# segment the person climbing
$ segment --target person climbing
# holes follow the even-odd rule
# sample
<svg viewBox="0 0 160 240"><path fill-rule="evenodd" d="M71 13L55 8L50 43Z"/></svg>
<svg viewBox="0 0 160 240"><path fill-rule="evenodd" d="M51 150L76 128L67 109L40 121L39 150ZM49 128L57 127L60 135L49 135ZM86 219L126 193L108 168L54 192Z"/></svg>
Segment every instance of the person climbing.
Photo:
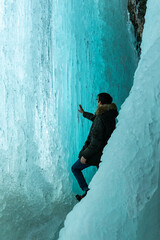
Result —
<svg viewBox="0 0 160 240"><path fill-rule="evenodd" d="M90 113L84 111L81 105L79 105L80 109L78 111L83 114L83 117L87 118L93 122L88 136L86 141L82 149L79 153L79 158L73 165L71 169L81 189L83 190L84 194L82 195L76 195L76 199L80 201L83 197L85 197L88 191L89 190L88 185L82 173L82 170L91 166L96 166L98 170L101 157L103 153L103 150L107 143L116 126L116 122L115 118L117 117L118 113L117 108L115 103L112 103L113 100L111 96L107 93L100 93L97 97L97 109L95 113L95 114Z"/></svg>

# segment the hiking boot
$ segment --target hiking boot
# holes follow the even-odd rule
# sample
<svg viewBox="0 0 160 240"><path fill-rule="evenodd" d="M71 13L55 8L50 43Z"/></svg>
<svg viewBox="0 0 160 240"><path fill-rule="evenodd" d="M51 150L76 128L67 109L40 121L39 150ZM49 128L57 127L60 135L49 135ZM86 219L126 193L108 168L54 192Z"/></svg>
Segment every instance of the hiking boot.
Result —
<svg viewBox="0 0 160 240"><path fill-rule="evenodd" d="M83 195L76 195L77 200L80 201L86 196L88 191L89 191L89 189L86 191L85 192Z"/></svg>

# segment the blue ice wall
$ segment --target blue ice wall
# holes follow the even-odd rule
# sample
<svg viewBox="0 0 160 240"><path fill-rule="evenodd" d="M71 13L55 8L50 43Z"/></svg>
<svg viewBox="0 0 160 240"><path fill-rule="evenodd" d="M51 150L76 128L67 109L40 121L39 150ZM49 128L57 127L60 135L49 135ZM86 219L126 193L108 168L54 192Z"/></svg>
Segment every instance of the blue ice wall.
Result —
<svg viewBox="0 0 160 240"><path fill-rule="evenodd" d="M102 161L98 170L89 186L90 190L85 198L73 208L73 210L68 214L64 224L64 228L60 231L59 240L64 240L68 239L73 240L89 240L93 239L98 240L156 240L160 239L160 174L159 168L160 158L160 123L159 119L160 113L160 86L159 82L160 76L160 7L159 0L149 0L147 3L147 9L143 34L141 58L135 72L133 85L128 98L125 101L118 116L118 123L115 130L103 152Z"/></svg>
<svg viewBox="0 0 160 240"><path fill-rule="evenodd" d="M67 213L73 205L71 193L73 184L76 191L78 187L71 177L70 167L77 158L78 153L88 133L89 123L83 120L78 111L78 104L82 104L85 110L94 112L96 108L96 95L103 90L110 93L119 107L127 96L132 84L133 75L137 62L136 56L131 36L128 31L127 1L100 1L96 0L92 1L40 0L2 1L0 5L0 57L1 61L0 76L0 84L1 88L0 97L0 219L0 239L14 240L23 239L56 239L58 231ZM89 173L89 179L92 174L92 169Z"/></svg>
<svg viewBox="0 0 160 240"><path fill-rule="evenodd" d="M127 1L101 1L71 1L69 2L60 0L53 5L53 23L54 27L53 36L54 85L56 89L56 96L59 128L60 136L65 136L65 139L62 140L66 155L65 161L67 161L69 169L73 162L77 160L78 154L88 134L90 124L81 115L78 111L78 104L81 104L84 110L93 112L94 113L96 109L96 98L98 93L106 91L110 93L119 108L127 96L131 87L133 79L133 75L137 62L136 54L133 44L133 37L129 32L130 25L128 21L127 5Z"/></svg>

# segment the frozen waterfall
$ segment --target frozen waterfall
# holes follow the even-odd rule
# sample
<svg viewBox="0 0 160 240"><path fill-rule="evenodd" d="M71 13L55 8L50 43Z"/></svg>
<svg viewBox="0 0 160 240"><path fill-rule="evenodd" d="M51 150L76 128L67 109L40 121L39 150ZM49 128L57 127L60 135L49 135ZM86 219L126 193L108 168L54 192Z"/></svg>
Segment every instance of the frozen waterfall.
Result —
<svg viewBox="0 0 160 240"><path fill-rule="evenodd" d="M159 119L160 113L160 86L159 82L160 76L160 14L159 16L160 9L159 0L148 0L146 20L143 36L141 58L135 73L133 86L129 95L122 107L119 114L117 127L105 149L100 168L90 184L91 189L83 200L69 213L65 222L65 227L61 230L59 239L63 240L67 239L86 240L94 239L103 240L156 240L160 239L160 191L159 184L160 178L159 169L160 147L160 123Z"/></svg>
<svg viewBox="0 0 160 240"><path fill-rule="evenodd" d="M158 188L159 164L158 160L159 148L159 133L155 130L159 129L158 114L159 93L158 78L159 57L158 34L159 25L158 18L158 0L148 0L148 7L147 18L142 46L142 56L135 75L134 84L129 97L129 92L133 83L133 78L137 63L137 57L134 45L134 39L127 11L127 0L79 0L70 1L64 0L1 0L0 7L0 58L1 62L0 75L0 209L0 240L57 240L66 215L70 212L65 222L65 226L60 233L60 239L69 240L75 239L94 240L115 240L142 240L146 233L146 240L151 240L150 234L155 234L154 240L158 240L158 219L156 206L152 212L152 205L158 205ZM74 194L79 190L77 184L72 176L70 168L73 162L77 160L78 153L87 136L90 124L81 117L78 112L78 104L82 104L84 110L94 112L96 109L96 97L98 93L104 91L109 92L120 109L121 104L126 100L120 112L117 128L104 152L102 165L91 182L91 190L85 200L75 206ZM86 170L88 182L92 178L95 168ZM154 218L154 226L149 233L150 217ZM146 222L144 220L147 214L151 215ZM78 230L83 222L83 232ZM148 226L148 233L144 232Z"/></svg>

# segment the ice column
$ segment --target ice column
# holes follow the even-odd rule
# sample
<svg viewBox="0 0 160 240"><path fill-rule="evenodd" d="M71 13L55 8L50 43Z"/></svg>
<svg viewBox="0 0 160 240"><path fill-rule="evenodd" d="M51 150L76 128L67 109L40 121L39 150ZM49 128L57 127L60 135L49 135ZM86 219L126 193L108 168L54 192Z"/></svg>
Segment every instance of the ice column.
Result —
<svg viewBox="0 0 160 240"><path fill-rule="evenodd" d="M64 160L64 153L62 149L62 143L58 131L58 112L55 111L56 107L56 103L54 95L55 87L53 84L53 67L52 44L53 25L52 20L52 1L37 0L33 1L1 1L0 8L0 57L1 61L0 78L0 153L0 239L14 240L23 239L31 239L36 238L41 239L54 238L66 214L70 210L71 201L68 197L71 190L66 164Z"/></svg>

